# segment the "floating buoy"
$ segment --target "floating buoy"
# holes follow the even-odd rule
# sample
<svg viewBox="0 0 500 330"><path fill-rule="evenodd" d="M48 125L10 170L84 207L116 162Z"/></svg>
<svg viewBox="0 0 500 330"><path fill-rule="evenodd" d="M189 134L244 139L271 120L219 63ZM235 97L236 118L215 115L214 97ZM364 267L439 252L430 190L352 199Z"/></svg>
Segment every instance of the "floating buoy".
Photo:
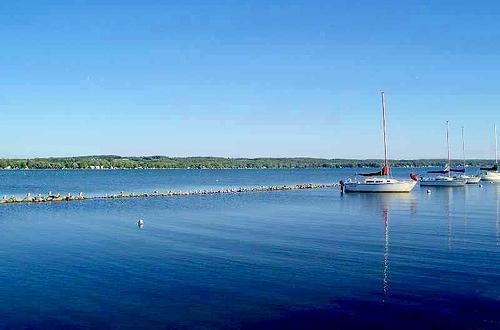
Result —
<svg viewBox="0 0 500 330"><path fill-rule="evenodd" d="M482 188L484 186L481 184L479 184L479 187Z"/></svg>
<svg viewBox="0 0 500 330"><path fill-rule="evenodd" d="M428 193L426 194L431 194L431 190L429 189L428 188L426 192Z"/></svg>
<svg viewBox="0 0 500 330"><path fill-rule="evenodd" d="M139 219L137 222L137 226L142 229L144 226L144 221L143 219Z"/></svg>

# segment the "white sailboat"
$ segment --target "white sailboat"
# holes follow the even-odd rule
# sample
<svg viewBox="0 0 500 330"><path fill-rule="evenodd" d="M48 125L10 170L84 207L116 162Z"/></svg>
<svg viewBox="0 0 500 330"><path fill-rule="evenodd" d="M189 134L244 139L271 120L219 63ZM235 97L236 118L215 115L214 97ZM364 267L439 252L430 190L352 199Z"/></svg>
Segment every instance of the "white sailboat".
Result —
<svg viewBox="0 0 500 330"><path fill-rule="evenodd" d="M420 186L450 187L462 187L466 185L466 180L462 178L456 177L451 177L451 159L449 139L449 123L450 122L446 121L446 135L448 154L448 162L444 170L436 171L430 171L427 173L438 173L444 175L439 175L435 177L421 179Z"/></svg>
<svg viewBox="0 0 500 330"><path fill-rule="evenodd" d="M481 177L481 180L489 182L500 182L500 172L498 172L498 149L497 134L496 123L494 126L495 152L495 165L491 167L487 168L482 168L480 169L485 171Z"/></svg>
<svg viewBox="0 0 500 330"><path fill-rule="evenodd" d="M342 189L348 192L380 193L408 193L415 187L417 180L402 180L391 178L390 174L390 170L388 162L387 142L386 125L386 116L384 92L381 92L382 104L383 137L384 147L384 164L382 168L379 172L364 174L360 174L363 176L369 177L362 181L352 180L350 179L345 182L341 182Z"/></svg>
<svg viewBox="0 0 500 330"><path fill-rule="evenodd" d="M465 149L464 134L464 128L462 125L461 130L462 143L463 159L463 168L461 169L455 170L451 169L451 171L459 172L463 173L457 176L457 177L465 180L467 185L468 184L477 184L480 182L481 178L480 176L474 175L467 175L465 174L466 166Z"/></svg>

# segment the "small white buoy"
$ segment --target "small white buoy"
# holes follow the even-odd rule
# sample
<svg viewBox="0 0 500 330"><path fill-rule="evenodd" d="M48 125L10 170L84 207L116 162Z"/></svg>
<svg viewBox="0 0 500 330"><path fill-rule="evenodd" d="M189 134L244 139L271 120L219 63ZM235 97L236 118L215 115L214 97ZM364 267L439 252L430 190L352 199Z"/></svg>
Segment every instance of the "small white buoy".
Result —
<svg viewBox="0 0 500 330"><path fill-rule="evenodd" d="M137 222L137 225L141 230L144 226L144 221L143 219L139 219Z"/></svg>
<svg viewBox="0 0 500 330"><path fill-rule="evenodd" d="M426 192L428 193L426 194L431 194L431 190L429 189L428 188Z"/></svg>
<svg viewBox="0 0 500 330"><path fill-rule="evenodd" d="M479 184L479 187L482 188L484 186L481 184Z"/></svg>

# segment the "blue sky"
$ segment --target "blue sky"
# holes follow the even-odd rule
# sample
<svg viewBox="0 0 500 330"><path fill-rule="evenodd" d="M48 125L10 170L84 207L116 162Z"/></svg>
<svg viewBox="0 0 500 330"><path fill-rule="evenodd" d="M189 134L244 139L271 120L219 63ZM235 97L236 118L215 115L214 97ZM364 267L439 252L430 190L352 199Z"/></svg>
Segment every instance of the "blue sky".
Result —
<svg viewBox="0 0 500 330"><path fill-rule="evenodd" d="M380 90L386 91L389 129L389 153L392 158L446 157L444 122L450 120L452 155L461 157L460 127L465 125L467 156L473 158L493 158L493 122L500 124L500 3L496 1L469 2L445 1L352 1L115 1L4 1L0 3L0 114L0 157L62 156L92 154L253 157L303 156L337 158L379 158L383 157L380 127Z"/></svg>

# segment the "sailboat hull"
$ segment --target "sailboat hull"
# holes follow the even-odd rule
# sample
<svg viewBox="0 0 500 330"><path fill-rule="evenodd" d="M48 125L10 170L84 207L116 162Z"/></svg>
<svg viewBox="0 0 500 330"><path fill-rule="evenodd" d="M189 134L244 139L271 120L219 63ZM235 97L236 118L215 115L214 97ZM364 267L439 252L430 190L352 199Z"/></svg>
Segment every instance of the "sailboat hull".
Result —
<svg viewBox="0 0 500 330"><path fill-rule="evenodd" d="M466 179L466 184L478 184L480 182L481 178L480 176L471 176Z"/></svg>
<svg viewBox="0 0 500 330"><path fill-rule="evenodd" d="M426 187L430 186L435 187L461 187L465 186L466 182L466 180L461 180L457 179L449 180L429 179L425 180L421 180L420 182L420 186L422 187Z"/></svg>
<svg viewBox="0 0 500 330"><path fill-rule="evenodd" d="M472 175L473 176L465 175L461 175L454 178L465 180L465 183L468 184L477 184L480 182L481 178L480 176Z"/></svg>
<svg viewBox="0 0 500 330"><path fill-rule="evenodd" d="M483 181L490 182L500 182L500 172L488 171L486 171L481 177L482 182Z"/></svg>
<svg viewBox="0 0 500 330"><path fill-rule="evenodd" d="M477 176L468 178L467 179L465 182L467 184L475 184L479 183L480 180L481 182L481 178L480 176Z"/></svg>
<svg viewBox="0 0 500 330"><path fill-rule="evenodd" d="M345 184L345 191L348 192L373 193L409 193L415 186L417 182L412 180L399 181L393 180L397 182L383 183L377 183L355 182L349 182Z"/></svg>

